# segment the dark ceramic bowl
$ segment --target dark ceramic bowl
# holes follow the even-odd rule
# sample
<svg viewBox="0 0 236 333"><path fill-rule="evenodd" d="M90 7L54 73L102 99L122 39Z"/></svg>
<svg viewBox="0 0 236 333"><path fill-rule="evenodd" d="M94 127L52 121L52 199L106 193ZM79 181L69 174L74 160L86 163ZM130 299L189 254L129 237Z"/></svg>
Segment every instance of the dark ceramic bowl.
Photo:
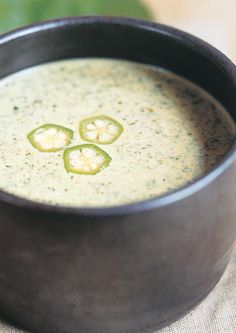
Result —
<svg viewBox="0 0 236 333"><path fill-rule="evenodd" d="M0 192L0 312L4 317L29 330L40 333L140 333L151 332L175 321L196 306L212 289L221 277L228 263L236 235L235 217L236 213L236 170L235 166L236 150L234 145L225 158L208 174L186 187L159 198L131 205L113 208L87 209L56 207L38 204ZM236 68L223 54L204 42L183 32L157 24L120 18L87 17L56 20L21 29L0 37L0 77L5 76L31 66L54 60L78 57L104 57L128 59L164 67L185 77L204 88L222 103L235 119L236 115Z"/></svg>

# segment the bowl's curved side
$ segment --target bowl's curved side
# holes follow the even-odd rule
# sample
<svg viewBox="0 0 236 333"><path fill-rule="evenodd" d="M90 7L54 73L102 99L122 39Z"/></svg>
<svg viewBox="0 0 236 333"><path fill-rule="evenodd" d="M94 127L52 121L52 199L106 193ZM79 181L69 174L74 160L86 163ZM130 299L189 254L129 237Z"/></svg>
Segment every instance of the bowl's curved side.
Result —
<svg viewBox="0 0 236 333"><path fill-rule="evenodd" d="M10 320L27 329L36 333L53 333L78 332L97 333L105 332L114 333L135 333L152 332L180 318L198 304L211 290L223 274L230 257L236 234L234 198L236 190L232 180L236 175L235 164L215 181L192 196L169 206L164 206L152 211L117 218L85 217L67 217L60 215L34 212L20 208L12 209L12 206L4 203L0 204L0 260L1 264L0 279L0 311Z"/></svg>

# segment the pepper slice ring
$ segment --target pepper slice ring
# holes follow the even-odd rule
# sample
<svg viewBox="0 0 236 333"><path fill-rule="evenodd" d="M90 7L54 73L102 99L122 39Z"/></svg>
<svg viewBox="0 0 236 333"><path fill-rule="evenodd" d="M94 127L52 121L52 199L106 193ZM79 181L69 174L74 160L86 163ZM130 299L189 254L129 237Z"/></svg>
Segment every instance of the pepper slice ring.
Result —
<svg viewBox="0 0 236 333"><path fill-rule="evenodd" d="M79 128L79 132L82 139L89 142L100 144L110 144L117 140L122 133L124 129L122 125L120 123L113 119L109 117L104 115L99 115L101 116L96 116L88 118L85 119L80 122Z"/></svg>
<svg viewBox="0 0 236 333"><path fill-rule="evenodd" d="M32 146L38 150L42 152L55 152L61 150L70 144L73 137L73 131L70 129L59 125L53 124L45 124L31 131L27 136L28 139Z"/></svg>
<svg viewBox="0 0 236 333"><path fill-rule="evenodd" d="M66 171L78 174L90 175L94 175L96 174L109 165L111 161L111 157L103 150L95 145L91 144L84 144L82 145L74 146L66 149L64 152L64 164Z"/></svg>

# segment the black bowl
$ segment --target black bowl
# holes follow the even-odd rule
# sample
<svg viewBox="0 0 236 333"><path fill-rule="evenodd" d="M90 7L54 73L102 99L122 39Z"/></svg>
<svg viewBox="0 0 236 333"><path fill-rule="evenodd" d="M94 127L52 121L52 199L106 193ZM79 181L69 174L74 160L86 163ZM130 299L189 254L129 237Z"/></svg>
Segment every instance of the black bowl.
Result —
<svg viewBox="0 0 236 333"><path fill-rule="evenodd" d="M235 181L236 171L235 164L236 152L235 144L224 159L210 172L196 182L163 197L121 207L84 209L57 207L39 204L0 192L0 312L4 317L29 330L40 333L144 333L163 327L184 315L200 302L213 288L222 275L228 263L236 236L235 207L236 188ZM43 23L18 30L0 37L0 78L31 66L55 60L79 57L98 57L121 58L164 67L198 84L220 101L235 120L236 116L236 68L223 54L204 42L190 35L172 28L152 23L121 18L86 17L82 18L67 18Z"/></svg>

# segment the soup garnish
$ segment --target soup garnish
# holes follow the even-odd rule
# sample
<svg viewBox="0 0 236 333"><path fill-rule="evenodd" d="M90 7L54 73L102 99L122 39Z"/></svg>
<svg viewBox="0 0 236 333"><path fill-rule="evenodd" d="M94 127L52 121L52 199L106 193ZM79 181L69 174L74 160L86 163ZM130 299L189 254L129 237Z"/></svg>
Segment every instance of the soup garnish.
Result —
<svg viewBox="0 0 236 333"><path fill-rule="evenodd" d="M73 137L73 131L69 129L59 125L51 124L45 124L35 129L28 134L28 139L34 148L35 148L42 152L56 152L62 149L70 144Z"/></svg>
<svg viewBox="0 0 236 333"><path fill-rule="evenodd" d="M83 140L99 144L110 144L117 140L122 133L123 131L123 126L117 121L107 116L101 115L103 116L97 116L85 119L80 122L79 129L80 135Z"/></svg>
<svg viewBox="0 0 236 333"><path fill-rule="evenodd" d="M64 155L64 162L66 170L73 173L79 174L83 174L92 175L96 174L109 165L111 160L110 156L106 152L100 148L93 144L84 144L65 149Z"/></svg>

